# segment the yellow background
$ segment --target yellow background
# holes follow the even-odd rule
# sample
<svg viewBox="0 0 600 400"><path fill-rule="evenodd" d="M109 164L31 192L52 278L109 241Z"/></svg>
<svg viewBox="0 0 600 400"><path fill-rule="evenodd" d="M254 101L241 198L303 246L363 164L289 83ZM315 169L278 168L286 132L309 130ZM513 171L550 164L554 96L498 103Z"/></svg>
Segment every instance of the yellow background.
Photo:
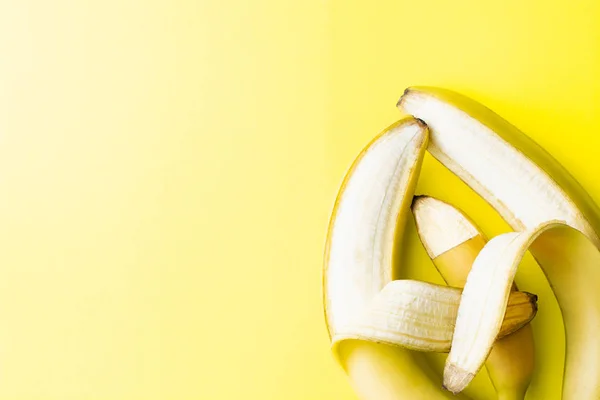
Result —
<svg viewBox="0 0 600 400"><path fill-rule="evenodd" d="M267 0L219 2L178 0L34 1L0 1L0 399L283 399L287 400L354 399L351 389L330 355L321 305L321 261L327 221L340 180L356 154L375 134L400 116L394 104L407 85L424 84L448 87L481 100L527 132L561 161L596 199L600 201L598 118L600 99L600 7L595 0L575 1L415 1L347 2L342 0L291 2ZM540 311L534 323L539 362L529 399L558 399L563 354L561 327L556 305L539 270L528 261L517 275L522 288L540 294ZM418 191L430 193L463 206L491 235L508 229L483 202L428 156ZM409 225L406 276L439 281ZM477 383L485 391L485 378Z"/></svg>

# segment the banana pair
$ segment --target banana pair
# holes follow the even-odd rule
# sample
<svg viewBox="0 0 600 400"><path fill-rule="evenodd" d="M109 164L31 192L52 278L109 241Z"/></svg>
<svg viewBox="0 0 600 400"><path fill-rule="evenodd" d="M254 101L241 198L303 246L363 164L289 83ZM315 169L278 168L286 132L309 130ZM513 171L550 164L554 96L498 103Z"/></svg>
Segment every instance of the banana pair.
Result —
<svg viewBox="0 0 600 400"><path fill-rule="evenodd" d="M500 399L523 399L533 367L531 330L527 324L535 314L535 297L515 290L512 279L526 250L531 252L548 278L562 311L566 334L566 355L562 399L600 399L600 260L600 211L587 193L551 156L516 128L484 106L457 93L435 88L420 87L407 89L397 106L411 116L392 125L370 143L357 158L342 184L330 222L324 266L324 299L327 323L334 353L349 376L360 398L369 400L461 398L451 394L461 392L485 363ZM487 243L475 225L463 214L449 205L430 198L412 198L426 150L483 197L516 231L494 237ZM463 290L408 280L395 280L393 266L398 265L404 223L412 204L422 242L447 283ZM423 368L410 350L449 352L443 378L444 389L427 368Z"/></svg>

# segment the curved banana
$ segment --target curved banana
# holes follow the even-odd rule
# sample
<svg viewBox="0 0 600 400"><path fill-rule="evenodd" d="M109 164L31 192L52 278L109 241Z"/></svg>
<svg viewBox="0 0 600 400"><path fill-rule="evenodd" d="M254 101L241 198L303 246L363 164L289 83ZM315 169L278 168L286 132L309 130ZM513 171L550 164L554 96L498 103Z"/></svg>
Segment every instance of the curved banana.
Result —
<svg viewBox="0 0 600 400"><path fill-rule="evenodd" d="M427 372L417 366L412 353L406 349L368 341L348 339L354 334L358 339L361 334L353 331L359 317L367 313L371 302L392 279L394 273L392 269L395 246L399 243L428 140L428 130L423 123L411 117L393 124L373 140L359 155L346 176L338 195L331 218L326 246L324 265L324 303L327 324L336 355L352 381L352 385L361 398L372 400L378 399L395 400L407 395L414 399L449 399L453 397L448 393L443 393Z"/></svg>
<svg viewBox="0 0 600 400"><path fill-rule="evenodd" d="M413 353L406 349L368 341L347 339L353 334L358 338L361 334L353 331L359 317L367 313L371 302L392 279L394 273L392 269L395 246L399 243L428 140L428 131L424 123L409 117L393 124L373 140L356 159L345 178L336 200L330 223L324 261L324 303L327 324L334 348L334 353L349 376L355 390L362 399L374 399L396 400L406 395L414 399L449 399L453 397L448 393L443 393L427 372L417 366Z"/></svg>
<svg viewBox="0 0 600 400"><path fill-rule="evenodd" d="M430 143L428 149L432 155L459 177L495 208L518 233L509 233L490 240L477 258L468 277L461 302L454 336L444 375L444 385L453 392L460 392L470 381L486 360L498 331L516 268L524 251L529 248L544 271L555 293L563 314L566 333L566 355L563 388L563 400L600 399L600 341L597 334L600 327L600 256L598 252L600 227L600 212L590 197L564 168L538 145L498 115L480 104L454 92L435 88L417 87L407 89L398 104L400 108L425 122L430 130Z"/></svg>
<svg viewBox="0 0 600 400"><path fill-rule="evenodd" d="M428 371L419 367L419 363L408 349L424 351L449 351L457 308L461 295L460 290L411 280L393 281L396 250L402 234L428 139L428 130L421 121L409 117L392 125L370 143L355 161L342 184L331 219L326 248L324 275L324 299L327 322L334 352L352 380L354 388L362 398L372 400L409 398L414 399L436 399L453 398L450 394L441 390ZM504 330L497 332L501 336L514 332L536 315L535 296L516 292L505 317Z"/></svg>
<svg viewBox="0 0 600 400"><path fill-rule="evenodd" d="M413 201L412 209L420 239L437 269L447 284L457 287L464 287L468 274L475 259L486 243L485 237L476 225L462 212L449 204L430 196L417 196ZM516 333L496 342L486 361L487 372L500 400L522 400L530 383L534 367L534 349L531 325L526 325ZM518 289L513 285L513 291Z"/></svg>

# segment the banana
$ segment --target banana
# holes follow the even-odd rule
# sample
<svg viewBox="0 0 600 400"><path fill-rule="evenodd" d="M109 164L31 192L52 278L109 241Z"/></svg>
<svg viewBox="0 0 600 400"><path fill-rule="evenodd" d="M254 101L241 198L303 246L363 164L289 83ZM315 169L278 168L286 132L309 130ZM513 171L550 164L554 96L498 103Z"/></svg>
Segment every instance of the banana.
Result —
<svg viewBox="0 0 600 400"><path fill-rule="evenodd" d="M425 87L408 88L398 103L400 109L424 121L430 129L430 140L428 151L494 207L516 232L499 235L488 242L476 258L467 279L459 308L451 350L444 370L444 386L455 394L464 389L484 363L499 331L516 270L523 254L529 249L544 271L553 289L563 314L566 336L566 352L562 399L569 400L600 399L600 340L597 333L600 329L600 212L590 197L569 173L552 157L515 127L481 104L451 91Z"/></svg>
<svg viewBox="0 0 600 400"><path fill-rule="evenodd" d="M337 198L330 223L324 263L324 301L326 317L334 353L349 376L356 391L361 398L371 400L394 399L445 399L456 398L441 389L428 370L421 368L418 356L409 350L448 352L451 341L461 293L459 289L408 280L392 281L396 273L392 267L398 263L397 247L400 242L428 139L428 130L421 121L409 118L393 124L371 142L358 157L345 178ZM535 296L524 293L514 293L496 336L502 336L515 331L531 320L536 312Z"/></svg>
<svg viewBox="0 0 600 400"><path fill-rule="evenodd" d="M485 362L505 322L516 270L524 253L529 249L545 272L562 310L566 333L566 356L562 399L600 399L600 341L595 337L600 325L600 212L592 200L573 178L547 153L513 126L485 107L465 97L446 90L420 87L407 89L398 106L413 117L402 120L388 128L359 155L342 184L330 222L324 266L324 295L326 318L334 352L349 376L359 396L367 400L457 398L439 389L412 349L439 351L434 342L449 332L453 307L441 306L440 299L453 297L441 287L422 285L413 281L393 282L406 215L426 149L491 204L516 231L497 236L484 245L472 265L461 296L449 355L446 362L443 384L450 391L457 394L466 387ZM417 311L411 310L410 303L420 304ZM409 296L409 303L403 302L402 296ZM460 234L469 235L468 228Z"/></svg>
<svg viewBox="0 0 600 400"><path fill-rule="evenodd" d="M429 256L447 284L457 287L463 287L472 264L486 242L485 236L473 222L459 210L440 200L426 196L415 196L412 207L418 234ZM499 400L512 400L523 399L530 383L534 365L534 350L531 326L527 325L514 334L495 342L485 365ZM513 290L518 289L513 285Z"/></svg>
<svg viewBox="0 0 600 400"><path fill-rule="evenodd" d="M334 353L348 375L355 390L361 399L369 400L432 399L453 399L451 394L440 390L430 373L419 366L414 354L405 348L378 343L374 340L367 340L371 332L353 331L352 327L358 325L361 316L368 315L369 307L374 299L393 278L395 272L392 268L396 256L394 249L400 241L428 140L428 129L421 121L411 118L396 122L375 138L359 155L345 177L335 203L329 227L325 252L323 277L325 315Z"/></svg>

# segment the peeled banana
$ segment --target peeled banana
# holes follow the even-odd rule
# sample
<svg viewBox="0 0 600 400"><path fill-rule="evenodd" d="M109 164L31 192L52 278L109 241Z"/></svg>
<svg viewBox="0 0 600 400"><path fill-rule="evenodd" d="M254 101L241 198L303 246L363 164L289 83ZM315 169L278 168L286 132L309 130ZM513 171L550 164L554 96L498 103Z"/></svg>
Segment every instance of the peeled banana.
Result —
<svg viewBox="0 0 600 400"><path fill-rule="evenodd" d="M366 315L373 300L393 278L394 250L401 237L428 140L428 128L420 121L409 117L397 122L382 132L359 154L343 182L335 204L330 223L324 261L324 297L325 313L334 353L349 376L356 392L365 400L398 400L404 397L415 399L452 399L452 394L440 390L440 384L416 363L413 355L408 349L382 344L377 340L364 340L371 332L353 331L353 326L360 325L360 319Z"/></svg>
<svg viewBox="0 0 600 400"><path fill-rule="evenodd" d="M357 158L343 182L330 221L324 264L324 298L326 318L334 353L348 374L359 397L366 400L459 398L441 389L440 379L422 366L411 349L421 350L434 349L435 335L448 330L442 326L452 313L451 307L434 305L445 294L441 286L420 286L416 282L396 283L395 279L405 222L426 149L495 208L515 231L492 238L478 254L468 275L459 303L450 351L443 377L443 385L454 394L463 390L485 362L503 326L516 269L525 251L530 250L546 274L563 312L567 340L563 399L600 399L600 340L595 336L600 327L600 211L586 192L552 157L516 128L482 105L461 95L442 89L419 87L407 89L397 105L411 116L394 124L373 140ZM402 299L408 292L419 309L412 324L408 322L409 308ZM468 226L463 234L469 236Z"/></svg>

